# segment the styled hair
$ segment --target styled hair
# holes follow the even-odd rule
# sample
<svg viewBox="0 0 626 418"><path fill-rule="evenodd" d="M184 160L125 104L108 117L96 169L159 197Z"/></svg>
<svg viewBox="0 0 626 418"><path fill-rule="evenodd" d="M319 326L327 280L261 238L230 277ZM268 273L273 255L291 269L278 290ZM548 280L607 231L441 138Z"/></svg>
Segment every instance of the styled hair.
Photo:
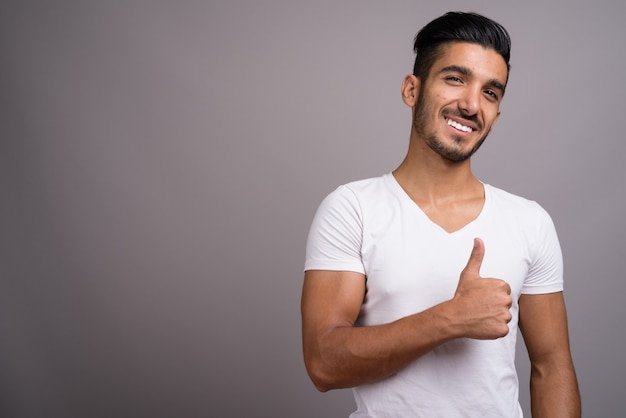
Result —
<svg viewBox="0 0 626 418"><path fill-rule="evenodd" d="M453 42L466 42L478 44L486 48L492 48L503 58L507 66L507 74L510 69L510 56L511 42L509 34L504 27L495 21L473 12L449 12L431 21L417 33L414 42L414 49L416 56L413 74L421 80L425 81L433 65L443 52L442 47L446 44Z"/></svg>

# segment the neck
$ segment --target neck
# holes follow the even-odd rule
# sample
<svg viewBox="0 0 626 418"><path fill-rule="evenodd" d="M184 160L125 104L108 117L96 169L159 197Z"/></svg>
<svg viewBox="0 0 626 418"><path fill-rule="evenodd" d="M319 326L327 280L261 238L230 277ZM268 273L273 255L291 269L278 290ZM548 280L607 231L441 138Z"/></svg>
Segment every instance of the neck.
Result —
<svg viewBox="0 0 626 418"><path fill-rule="evenodd" d="M430 149L423 141L411 141L411 145L405 158L398 168L393 172L394 177L412 199L418 202L431 202L461 199L483 194L483 186L472 173L470 159L460 162L454 162L443 158Z"/></svg>

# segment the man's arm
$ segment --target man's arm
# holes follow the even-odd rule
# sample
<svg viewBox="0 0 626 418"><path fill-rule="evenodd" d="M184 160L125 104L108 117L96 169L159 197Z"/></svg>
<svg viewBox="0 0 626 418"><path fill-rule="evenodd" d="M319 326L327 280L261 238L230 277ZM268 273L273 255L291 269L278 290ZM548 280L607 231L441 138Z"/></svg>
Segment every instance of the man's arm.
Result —
<svg viewBox="0 0 626 418"><path fill-rule="evenodd" d="M365 289L365 278L360 273L327 271L306 271L302 299L303 337L304 358L307 370L316 387L321 391L337 388L350 387L384 378L394 373L411 361L449 338L452 333L450 329L450 321L436 309L399 320L390 324L368 327L354 327L364 297Z"/></svg>
<svg viewBox="0 0 626 418"><path fill-rule="evenodd" d="M505 336L508 332L507 324L511 318L509 310L511 305L510 288L503 280L482 278L478 274L484 253L484 244L478 238L466 267L462 272L454 298L422 312L414 314L385 325L358 327L354 325L365 296L365 276L359 273L340 271L312 270L305 273L302 297L302 324L304 357L307 370L316 387L321 391L355 386L384 378L398 371L410 362L448 340L461 337L484 339L493 339Z"/></svg>
<svg viewBox="0 0 626 418"><path fill-rule="evenodd" d="M531 365L531 409L533 418L572 418L581 416L581 409L580 398L576 376L570 352L568 330L565 305L562 292L534 295L523 294L519 300L519 306L520 328L529 354Z"/></svg>

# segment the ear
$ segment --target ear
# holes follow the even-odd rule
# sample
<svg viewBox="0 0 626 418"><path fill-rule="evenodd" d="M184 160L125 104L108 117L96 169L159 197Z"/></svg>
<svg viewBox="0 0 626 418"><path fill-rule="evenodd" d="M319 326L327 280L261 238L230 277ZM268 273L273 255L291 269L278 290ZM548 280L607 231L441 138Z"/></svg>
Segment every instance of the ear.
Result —
<svg viewBox="0 0 626 418"><path fill-rule="evenodd" d="M401 89L402 99L406 105L410 107L414 107L417 101L420 85L420 81L415 75L409 74L403 79Z"/></svg>

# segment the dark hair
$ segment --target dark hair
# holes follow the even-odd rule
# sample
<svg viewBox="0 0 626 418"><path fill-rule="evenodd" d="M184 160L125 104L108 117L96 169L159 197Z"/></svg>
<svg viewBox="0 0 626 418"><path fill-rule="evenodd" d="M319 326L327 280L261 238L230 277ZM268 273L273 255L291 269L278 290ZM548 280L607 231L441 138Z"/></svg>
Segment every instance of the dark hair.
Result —
<svg viewBox="0 0 626 418"><path fill-rule="evenodd" d="M452 42L469 42L492 48L503 58L507 66L507 71L510 71L510 54L511 42L509 34L503 26L492 20L476 13L449 12L433 20L420 30L417 34L414 41L414 49L416 56L413 73L417 77L425 81L433 64L441 55L443 45Z"/></svg>

